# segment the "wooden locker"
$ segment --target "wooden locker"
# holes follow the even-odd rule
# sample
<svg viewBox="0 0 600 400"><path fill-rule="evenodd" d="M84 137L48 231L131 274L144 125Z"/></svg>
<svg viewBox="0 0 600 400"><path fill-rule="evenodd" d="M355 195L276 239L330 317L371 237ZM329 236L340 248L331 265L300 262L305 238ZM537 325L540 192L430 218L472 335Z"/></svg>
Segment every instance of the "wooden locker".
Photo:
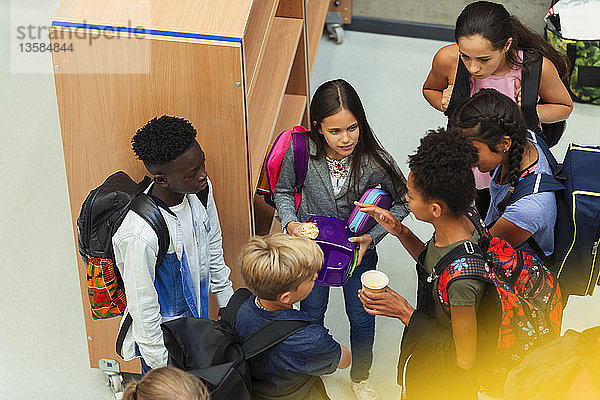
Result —
<svg viewBox="0 0 600 400"><path fill-rule="evenodd" d="M51 41L74 50L53 52L53 63L61 131L74 233L81 204L89 192L114 171L123 170L139 181L146 173L142 163L134 158L130 142L132 135L151 118L165 114L187 118L198 131L197 139L207 156L206 167L214 186L214 194L222 228L225 260L232 270L231 279L236 288L242 286L237 259L239 249L251 235L271 226L274 210L263 206L254 194L266 150L275 132L299 123L308 113L309 75L329 3L322 0L235 0L226 1L160 0L63 0L52 23ZM115 340L120 319L92 320L89 308L84 264L77 258L91 367L98 367L99 359L112 359L119 363L121 372L139 372L139 361L125 362L115 354Z"/></svg>

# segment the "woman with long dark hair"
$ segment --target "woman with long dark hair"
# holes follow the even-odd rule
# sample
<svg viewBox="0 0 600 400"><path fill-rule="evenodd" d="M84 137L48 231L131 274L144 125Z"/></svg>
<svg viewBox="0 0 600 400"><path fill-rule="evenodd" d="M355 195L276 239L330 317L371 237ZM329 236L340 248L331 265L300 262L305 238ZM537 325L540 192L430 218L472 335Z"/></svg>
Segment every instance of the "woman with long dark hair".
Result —
<svg viewBox="0 0 600 400"><path fill-rule="evenodd" d="M522 71L531 72L542 57L541 76L538 93L538 103L535 110L540 123L551 123L565 120L571 114L573 103L562 80L568 79L569 66L567 58L562 55L540 36L525 26L505 9L503 5L487 1L477 1L466 6L457 19L455 29L455 43L444 47L437 52L433 60L431 69L422 89L425 99L435 108L448 114L453 110L446 110L455 104L450 102L455 86L460 61L467 68L470 91L469 97L484 88L494 89L509 97L521 107ZM481 214L485 214L489 200L489 174L481 174L474 170L479 199L477 205Z"/></svg>
<svg viewBox="0 0 600 400"><path fill-rule="evenodd" d="M531 58L523 63L523 51L531 52L543 57L542 72L539 93L541 100L537 107L539 122L550 123L566 119L572 110L572 101L561 79L568 78L568 60L540 36L525 26L505 9L503 5L486 1L477 1L466 6L457 19L455 29L455 43L441 48L434 57L431 70L423 86L423 95L432 106L441 111L445 111L451 96L459 59L464 63L470 75L471 88L472 94L485 87L494 88L519 103L520 99L520 70L530 68L535 59ZM503 87L491 87L487 85L494 85Z"/></svg>

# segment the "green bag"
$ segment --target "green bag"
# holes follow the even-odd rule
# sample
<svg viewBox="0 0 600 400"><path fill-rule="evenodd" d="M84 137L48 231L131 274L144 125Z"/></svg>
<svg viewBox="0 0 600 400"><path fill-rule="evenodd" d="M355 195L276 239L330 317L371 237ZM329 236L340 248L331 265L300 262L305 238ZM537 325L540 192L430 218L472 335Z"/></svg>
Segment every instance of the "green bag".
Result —
<svg viewBox="0 0 600 400"><path fill-rule="evenodd" d="M545 31L548 42L561 53L566 54L570 62L570 82L568 88L573 100L580 102L600 105L600 40L579 40L565 39L558 33L546 27Z"/></svg>

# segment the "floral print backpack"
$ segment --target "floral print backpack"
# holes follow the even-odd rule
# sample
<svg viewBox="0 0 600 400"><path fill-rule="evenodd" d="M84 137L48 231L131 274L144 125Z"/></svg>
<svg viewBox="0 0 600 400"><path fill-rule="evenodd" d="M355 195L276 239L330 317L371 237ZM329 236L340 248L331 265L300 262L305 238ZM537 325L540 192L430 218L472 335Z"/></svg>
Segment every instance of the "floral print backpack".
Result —
<svg viewBox="0 0 600 400"><path fill-rule="evenodd" d="M560 336L563 307L561 300L561 293L558 283L553 275L543 263L529 254L515 249L505 240L498 237L492 237L476 210L472 208L467 212L467 216L475 226L480 236L479 246L467 242L462 246L458 246L439 262L434 271L439 277L436 290L443 309L449 316L450 310L447 288L453 280L467 277L484 280L491 283L496 290L501 310L500 321L492 371L494 378L502 379L510 369L518 365L524 356L533 349Z"/></svg>

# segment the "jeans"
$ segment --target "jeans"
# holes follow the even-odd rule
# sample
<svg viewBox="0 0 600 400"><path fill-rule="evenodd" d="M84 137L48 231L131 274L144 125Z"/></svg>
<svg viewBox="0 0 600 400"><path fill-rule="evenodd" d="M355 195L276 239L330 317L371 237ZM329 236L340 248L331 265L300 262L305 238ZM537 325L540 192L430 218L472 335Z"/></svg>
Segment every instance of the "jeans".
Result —
<svg viewBox="0 0 600 400"><path fill-rule="evenodd" d="M363 306L358 297L358 290L362 287L360 277L364 271L376 269L378 257L375 249L368 249L364 256L360 265L355 268L352 275L343 287L346 313L350 323L350 338L352 358L352 363L350 375L353 382L359 382L367 379L372 362L375 325L375 317L365 312ZM329 286L315 285L311 292L300 304L300 310L308 313L314 323L323 324L329 297Z"/></svg>
<svg viewBox="0 0 600 400"><path fill-rule="evenodd" d="M139 356L141 363L141 375L142 377L146 375L146 373L150 371L151 369L146 363L140 352L139 347L136 342L135 347L135 352L137 356Z"/></svg>

